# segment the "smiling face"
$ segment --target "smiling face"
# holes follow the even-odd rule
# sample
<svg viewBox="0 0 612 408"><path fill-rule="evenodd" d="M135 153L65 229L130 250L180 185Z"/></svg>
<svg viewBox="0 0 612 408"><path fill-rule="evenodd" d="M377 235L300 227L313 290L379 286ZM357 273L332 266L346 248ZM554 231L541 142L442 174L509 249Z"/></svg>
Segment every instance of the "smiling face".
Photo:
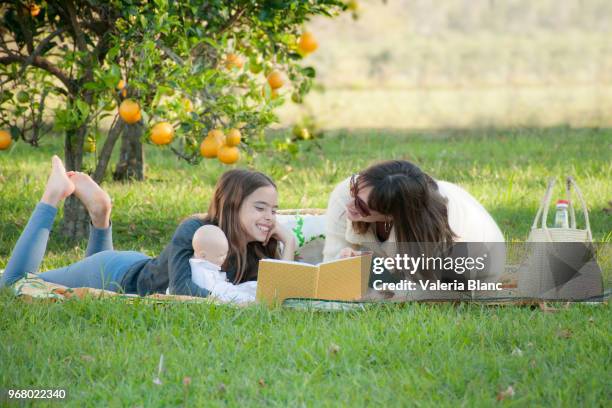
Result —
<svg viewBox="0 0 612 408"><path fill-rule="evenodd" d="M370 214L366 216L359 209L356 204L355 197L351 197L351 200L346 204L347 218L353 222L365 222L369 223L376 222L384 222L390 218L370 208L368 210ZM357 198L367 205L372 186L359 186L357 193Z"/></svg>
<svg viewBox="0 0 612 408"><path fill-rule="evenodd" d="M278 208L278 195L275 187L271 186L265 186L257 189L252 193L246 197L241 206L239 212L239 217L242 228L246 236L247 241L251 242L255 241L264 242L268 236L268 234L275 224L276 220L276 212Z"/></svg>

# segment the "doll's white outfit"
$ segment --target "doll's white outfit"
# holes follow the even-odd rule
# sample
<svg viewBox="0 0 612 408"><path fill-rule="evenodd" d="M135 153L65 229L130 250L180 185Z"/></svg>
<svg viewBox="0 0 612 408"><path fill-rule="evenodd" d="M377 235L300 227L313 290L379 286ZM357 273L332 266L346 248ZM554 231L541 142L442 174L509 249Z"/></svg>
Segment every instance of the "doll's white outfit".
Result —
<svg viewBox="0 0 612 408"><path fill-rule="evenodd" d="M256 293L257 285L257 281L250 281L235 285L227 281L226 273L221 270L220 266L214 264L206 260L197 258L192 258L189 260L192 273L192 281L197 285L209 291L212 296L224 302L243 303L254 302Z"/></svg>

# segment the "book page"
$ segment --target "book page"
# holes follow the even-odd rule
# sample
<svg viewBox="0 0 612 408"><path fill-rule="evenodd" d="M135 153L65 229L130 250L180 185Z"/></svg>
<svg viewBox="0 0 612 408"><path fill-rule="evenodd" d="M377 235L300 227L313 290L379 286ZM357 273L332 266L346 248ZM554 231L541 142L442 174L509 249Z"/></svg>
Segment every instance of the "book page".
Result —
<svg viewBox="0 0 612 408"><path fill-rule="evenodd" d="M371 254L354 257L346 258L320 264L316 295L317 299L340 300L357 300L363 297L367 290L370 271Z"/></svg>
<svg viewBox="0 0 612 408"><path fill-rule="evenodd" d="M256 297L258 301L264 302L269 304L280 303L287 298L314 298L316 294L316 284L318 267L308 264L274 260L262 259L259 263L257 293Z"/></svg>

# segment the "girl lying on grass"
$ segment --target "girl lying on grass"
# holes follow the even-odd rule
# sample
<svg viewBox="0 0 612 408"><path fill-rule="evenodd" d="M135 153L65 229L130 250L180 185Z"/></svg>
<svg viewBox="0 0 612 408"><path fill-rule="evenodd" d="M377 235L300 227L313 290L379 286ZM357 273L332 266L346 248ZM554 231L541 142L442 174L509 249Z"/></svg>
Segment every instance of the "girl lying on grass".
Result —
<svg viewBox="0 0 612 408"><path fill-rule="evenodd" d="M296 245L293 234L276 223L276 213L278 198L276 187L270 178L260 172L236 169L225 172L218 181L207 215L190 217L178 226L171 240L158 257L152 258L137 251L113 251L110 216L111 212L111 199L87 174L76 172L67 172L59 158L55 155L52 159L52 169L43 195L16 244L0 282L0 287L11 285L28 274L37 272L42 261L59 203L73 193L84 204L91 218L89 241L84 259L69 266L44 272L37 275L43 280L73 288L80 287L89 287L144 296L153 293L164 293L168 287L171 294L207 297L210 291L196 285L192 280L189 260L193 255L192 239L197 229L204 225L216 225L226 234L229 245L228 257L222 265L229 281L236 284L257 279L258 260L262 258L279 258L279 242L283 243L282 259L292 260Z"/></svg>

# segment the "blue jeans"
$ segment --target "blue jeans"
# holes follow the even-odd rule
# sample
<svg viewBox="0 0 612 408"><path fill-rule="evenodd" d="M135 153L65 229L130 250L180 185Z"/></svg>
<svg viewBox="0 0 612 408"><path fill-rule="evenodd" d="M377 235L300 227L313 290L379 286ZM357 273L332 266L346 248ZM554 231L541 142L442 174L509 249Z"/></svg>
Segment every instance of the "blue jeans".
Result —
<svg viewBox="0 0 612 408"><path fill-rule="evenodd" d="M73 288L80 287L86 287L102 289L118 292L122 292L121 282L131 266L140 261L149 257L139 252L131 251L114 251L112 243L112 228L100 229L91 226L85 259L65 267L44 272L37 275L44 280ZM5 271L0 280L0 288L11 285L28 274L37 272L44 256L50 232L58 209L45 203L38 203L18 241L15 246Z"/></svg>

